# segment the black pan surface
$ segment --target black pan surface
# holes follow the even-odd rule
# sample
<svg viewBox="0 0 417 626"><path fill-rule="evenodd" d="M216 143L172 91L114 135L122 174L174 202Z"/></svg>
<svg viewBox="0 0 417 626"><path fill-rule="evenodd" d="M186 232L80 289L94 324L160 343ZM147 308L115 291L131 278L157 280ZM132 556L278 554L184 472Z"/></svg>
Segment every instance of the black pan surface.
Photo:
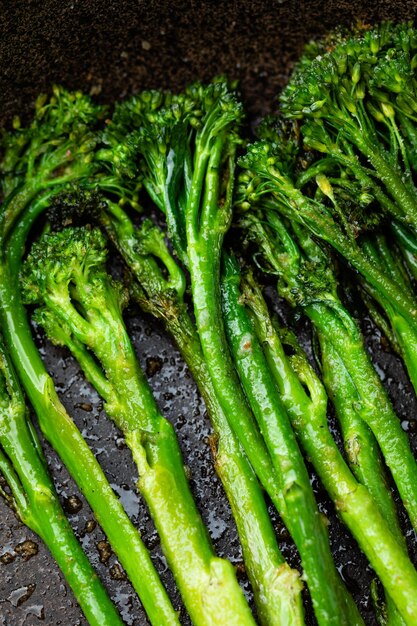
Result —
<svg viewBox="0 0 417 626"><path fill-rule="evenodd" d="M290 0L195 1L91 0L0 0L0 126L8 125L15 114L29 118L35 96L54 82L87 91L105 103L147 87L180 88L195 78L209 79L222 71L241 81L243 96L252 120L271 110L276 96L305 43L338 24L350 24L359 20L372 23L382 19L415 19L417 2L302 1ZM192 380L175 349L154 322L132 309L129 313L128 327L161 409L174 422L191 476L192 488L218 553L233 560L249 599L251 594L241 562L241 554L227 502L212 467L208 443L210 426ZM0 500L0 626L75 626L87 623L48 551ZM84 380L76 364L64 351L50 346L40 335L36 338L65 405L97 455L114 489L139 528L179 609L180 603L147 512L135 489L135 468L118 432L106 417L98 397ZM47 458L61 498L76 532L128 625L142 626L148 623L139 603L84 500L53 451L45 444ZM367 624L374 624L369 596L372 573L352 539L337 520L334 510L317 481L313 478L320 506L330 520L330 532L336 562L347 584L361 606ZM387 351L382 338L365 317L364 329L371 352L416 451L417 447L416 399L399 360ZM292 564L298 564L297 555L278 517L271 511L283 551ZM413 557L416 562L415 537L401 512ZM297 325L297 330L308 348L308 327ZM294 323L288 312L282 311L289 323ZM307 623L315 624L310 613Z"/></svg>

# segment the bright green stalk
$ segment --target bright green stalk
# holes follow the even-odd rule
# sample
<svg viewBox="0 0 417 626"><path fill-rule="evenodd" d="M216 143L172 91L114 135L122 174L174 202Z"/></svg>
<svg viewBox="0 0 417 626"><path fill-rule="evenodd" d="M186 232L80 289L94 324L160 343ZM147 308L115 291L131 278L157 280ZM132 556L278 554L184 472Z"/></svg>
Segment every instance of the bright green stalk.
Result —
<svg viewBox="0 0 417 626"><path fill-rule="evenodd" d="M349 465L357 480L365 486L379 507L391 530L399 542L405 545L403 536L400 529L397 512L385 475L385 471L375 437L361 416L361 399L349 373L331 343L319 334L318 336L320 347L323 378L326 388L334 406L341 428L344 445Z"/></svg>
<svg viewBox="0 0 417 626"><path fill-rule="evenodd" d="M219 287L221 253L224 235L231 223L236 146L239 141L238 128L242 115L241 106L234 93L223 79L205 87L199 84L192 86L179 96L175 106L162 108L158 114L143 115L128 145L135 155L141 157L141 169L145 186L152 198L165 214L170 237L179 258L186 264L190 274L194 311L203 354L217 396L231 428L240 442L256 474L280 513L285 509L284 499L278 488L280 481L239 382L227 345L222 317ZM323 581L334 568L329 546L320 535L319 541L311 550L317 550L318 559L306 558L306 564L313 569L305 573L310 588L317 617L322 624L332 623L348 623L344 604L349 602L348 593L337 584L333 587L318 584L319 580ZM308 554L311 545L298 545L300 551ZM118 147L116 154L118 159L121 151Z"/></svg>
<svg viewBox="0 0 417 626"><path fill-rule="evenodd" d="M381 296L394 307L396 311L406 319L412 328L417 328L417 309L413 300L379 267L374 264L357 243L353 233L345 230L348 225L345 220L341 226L336 219L340 216L341 210L334 210L318 200L310 198L297 188L281 162L281 154L274 155L276 145L269 145L266 141L251 145L241 164L250 170L241 176L242 186L246 185L244 192L248 199L249 205L254 204L267 192L274 198L269 204L271 212L276 212L308 229L314 236L328 243L348 261ZM242 207L247 205L243 202Z"/></svg>
<svg viewBox="0 0 417 626"><path fill-rule="evenodd" d="M356 408L362 419L369 427L378 442L386 462L390 469L414 528L417 524L417 464L412 453L405 433L366 351L360 330L348 311L344 308L337 294L337 287L330 260L308 235L306 231L293 224L293 230L274 213L270 213L268 204L263 225L255 214L248 216L244 222L251 237L255 240L266 260L280 277L279 291L292 306L300 306L313 323L319 334L327 340L338 354L354 385L359 398Z"/></svg>
<svg viewBox="0 0 417 626"><path fill-rule="evenodd" d="M335 172L334 163L328 158L316 162L299 176L297 183L303 186L314 177L323 195L330 199L335 209L339 208L339 212L343 215L343 201L348 212L352 205L360 204L362 197L368 204L372 197L369 193L370 190L378 204L389 212L391 202L381 190L377 182L362 172L363 168L354 157L344 157L342 161L343 167L340 172ZM404 316L397 306L397 300L387 297L376 284L360 277L363 287L364 298L374 320L389 337L393 345L403 357L413 385L417 389L417 330L415 321L410 322L410 316ZM404 295L412 307L415 299L413 288L394 240L389 246L387 237L379 232L360 239L360 251L378 271L395 285L399 294ZM414 269L417 246L410 230L398 222L393 222L392 228L411 275ZM355 207L353 216L344 218L346 232L349 233L349 219L355 224L356 216L367 209ZM355 183L347 178L344 167L353 172L360 184L359 189ZM358 247L357 242L352 241L352 250ZM336 146L331 152L341 152ZM329 178L325 177L328 172Z"/></svg>
<svg viewBox="0 0 417 626"><path fill-rule="evenodd" d="M238 583L231 563L215 556L205 527L195 505L186 476L181 454L173 427L160 413L148 384L138 362L123 322L121 310L123 295L104 269L106 254L104 238L99 230L67 229L51 235L46 234L33 248L25 264L22 279L29 300L41 305L35 314L51 339L71 349L88 377L106 401L106 411L123 433L131 450L139 472L139 488L147 503L159 534L163 551L172 570L187 609L195 625L210 626L217 624L253 625L254 621Z"/></svg>
<svg viewBox="0 0 417 626"><path fill-rule="evenodd" d="M91 173L91 151L97 142L90 127L97 123L97 110L86 97L79 93L72 94L57 88L49 102L42 98L38 101L34 120L28 129L19 129L5 138L6 149L2 167L5 173L3 181L6 198L0 210L0 321L4 337L16 371L36 412L42 432L57 452L87 500L139 596L152 624L174 625L180 623L138 532L131 523L96 459L58 398L53 381L46 369L33 340L25 309L22 304L18 288L20 266L26 240L34 221L48 206L53 196L59 194L69 182L76 180L82 185Z"/></svg>
<svg viewBox="0 0 417 626"><path fill-rule="evenodd" d="M233 259L225 259L224 278L222 282L223 308L226 328L235 363L244 389L259 424L280 479L279 488L284 500L284 507L281 514L301 553L303 566L308 576L315 575L317 580L307 579L311 587L328 585L330 576L333 576L332 585L337 588L338 583L336 571L332 562L327 564L327 578L320 579L320 572L310 565L309 559L317 559L317 546L324 552L328 540L326 526L318 511L307 472L298 447L286 410L259 344L256 340L249 318L245 312L240 289L240 276ZM363 623L355 605L352 602L346 605L349 616L347 623ZM326 618L330 624L333 617L339 609L336 605ZM314 536L316 545L308 540ZM306 544L310 550L305 549Z"/></svg>
<svg viewBox="0 0 417 626"><path fill-rule="evenodd" d="M55 390L53 381L47 372L32 338L25 311L16 288L18 277L18 252L16 257L0 264L0 295L2 328L16 369L28 396L35 409L43 434L61 458L89 503L97 520L101 526L140 598L152 624L178 624L178 617L174 610L138 532L128 518L118 498L109 484L99 464L72 420L61 403ZM19 245L20 255L22 250Z"/></svg>
<svg viewBox="0 0 417 626"><path fill-rule="evenodd" d="M280 402L284 405L302 447L311 461L342 518L361 546L407 624L412 624L417 614L417 602L413 588L417 583L417 574L406 553L405 542L393 533L390 525L367 490L355 479L344 460L333 439L327 423L327 398L323 387L291 333L282 331L280 336L270 317L267 306L258 287L252 277L248 276L241 289L239 268L229 260L226 265L223 287L225 298L226 323L235 361L240 372L244 370L253 374L268 366L279 391ZM287 358L283 342L291 348L293 355ZM245 345L251 346L245 351L241 347ZM398 588L402 580L402 590Z"/></svg>
<svg viewBox="0 0 417 626"><path fill-rule="evenodd" d="M251 582L260 621L266 626L296 626L304 623L301 596L301 585L298 572L286 564L279 550L262 491L254 473L229 425L216 396L203 355L198 333L183 298L185 280L182 272L170 254L164 242L162 232L146 220L137 231L127 214L118 206L109 203L108 211L102 211L98 219L121 254L136 280L132 287L133 294L142 309L162 322L166 330L174 339L194 379L203 398L212 423L214 434L212 447L216 471L221 480L231 506L243 552L246 571ZM158 263L165 267L169 278L164 277Z"/></svg>
<svg viewBox="0 0 417 626"><path fill-rule="evenodd" d="M397 243L400 248L405 259L406 265L410 273L414 280L417 280L417 246L416 239L409 230L410 229L405 228L400 224L393 222L392 227L393 232Z"/></svg>
<svg viewBox="0 0 417 626"><path fill-rule="evenodd" d="M318 529L316 520L316 531L309 536L316 538L313 543L302 534L301 528L296 532L297 523L302 524L302 518L286 516L285 492L280 490L284 486L278 472L283 470L278 458L273 460L275 472L254 428L252 415L247 405L234 370L225 339L219 293L219 264L224 228L213 219L197 236L192 232L189 237L187 250L190 262L194 309L205 360L209 368L214 387L231 426L238 436L250 461L292 534L302 558L302 564L318 621L323 624L338 623L361 623L359 616L353 622L351 614L347 618L344 600L349 597L340 591L336 573L332 576L334 566L327 540ZM216 194L207 193L217 203ZM311 514L315 510L310 508L307 513ZM262 412L258 411L257 418L261 417ZM310 507L314 504L309 502Z"/></svg>
<svg viewBox="0 0 417 626"><path fill-rule="evenodd" d="M364 287L376 301L384 312L387 319L396 344L406 366L411 381L416 391L417 389L417 331L378 291L365 284ZM364 244L364 248L370 258L374 261L375 265L381 265L407 296L411 300L415 296L411 285L397 252L393 249L393 245L389 247L386 237L379 235L375 235L372 239L368 239Z"/></svg>
<svg viewBox="0 0 417 626"><path fill-rule="evenodd" d="M364 485L377 505L392 534L406 552L406 542L401 532L396 508L388 485L385 478L385 471L375 437L361 417L360 408L360 399L354 384L343 363L331 344L319 335L323 381L335 408L341 428L347 456L350 467L358 482ZM402 622L390 595L386 595L387 626L393 626Z"/></svg>
<svg viewBox="0 0 417 626"><path fill-rule="evenodd" d="M46 463L42 455L41 446L34 429L30 428L28 411L16 376L2 342L0 338L0 472L9 484L11 495L7 497L20 520L41 537L53 555L74 593L86 618L91 626L121 626L122 622L115 608L75 536L62 509L46 467Z"/></svg>
<svg viewBox="0 0 417 626"><path fill-rule="evenodd" d="M391 472L414 527L417 528L417 465L410 448L407 437L382 385L371 363L363 343L363 339L358 328L341 304L333 302L325 303L318 302L307 306L305 310L320 334L324 335L337 351L355 386L360 397L360 412L363 419L369 426L378 442L386 462Z"/></svg>

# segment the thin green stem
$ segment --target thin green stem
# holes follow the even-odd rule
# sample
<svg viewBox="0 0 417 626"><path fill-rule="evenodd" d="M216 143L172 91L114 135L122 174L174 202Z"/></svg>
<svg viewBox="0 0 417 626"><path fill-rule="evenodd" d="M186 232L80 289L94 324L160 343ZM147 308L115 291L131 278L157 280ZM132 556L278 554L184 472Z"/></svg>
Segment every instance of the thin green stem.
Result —
<svg viewBox="0 0 417 626"><path fill-rule="evenodd" d="M326 527L317 507L306 469L287 414L243 303L240 288L240 276L233 261L229 258L225 263L225 271L222 283L223 307L225 321L229 342L242 384L269 450L278 478L278 485L284 504L279 511L299 550L318 622L324 624L361 624L362 620L356 607L342 584L335 567L330 550Z"/></svg>
<svg viewBox="0 0 417 626"><path fill-rule="evenodd" d="M282 341L271 319L265 301L252 280L252 285L245 288L245 298L251 311L257 338L262 346L269 366L273 374L283 402L302 446L313 464L329 494L335 503L339 514L358 541L389 593L389 602L394 599L407 624L413 622L415 609L410 610L410 599L415 605L414 594L408 587L409 575L417 583L417 574L407 556L404 540L399 529L392 503L388 510L373 500L370 493L357 482L347 466L330 433L326 416L327 398L322 385L293 336L281 330L281 336L294 353L290 358L286 356ZM404 567L402 579L404 588L398 594L398 568ZM332 372L341 365L337 361L328 364ZM388 551L392 550L390 557L379 552L382 547Z"/></svg>
<svg viewBox="0 0 417 626"><path fill-rule="evenodd" d="M337 353L328 339L319 334L319 339L321 351L321 360L323 371L323 380L330 397L334 405L341 428L346 453L350 466L358 481L365 485L377 504L399 542L405 544L400 528L396 508L390 493L376 440L371 431L361 416L361 399L351 377Z"/></svg>
<svg viewBox="0 0 417 626"><path fill-rule="evenodd" d="M53 308L49 309L54 317L55 330L60 321L68 325L70 340L73 335L78 341L63 340L80 358L80 367L86 367L93 383L98 380L102 390L102 380L92 368L87 352L79 349L79 341L83 341L100 364L110 392L106 399L106 411L122 431L138 468L139 476L138 486L147 503L158 532L163 550L194 624L204 626L224 623L250 626L254 624L250 609L238 584L233 566L226 560L216 557L207 532L192 496L175 432L170 422L161 415L144 374L140 367L123 321L120 304L120 292L102 266L91 266L89 272L74 271L71 275L74 305L79 305L89 326L89 333L82 332L78 338L78 319L67 311L73 305L58 297L53 299ZM47 307L52 298L54 283L46 285L43 300ZM45 326L46 333L51 326L48 322ZM83 238L82 230L77 233Z"/></svg>
<svg viewBox="0 0 417 626"><path fill-rule="evenodd" d="M115 214L112 206L109 213L100 215L100 221L137 280L133 285L133 295L143 310L162 322L166 330L174 339L197 384L209 414L214 431L212 448L216 470L221 480L232 509L242 547L246 570L253 588L260 621L267 626L300 626L304 623L301 596L301 585L298 572L288 567L280 553L262 492L255 475L232 431L217 399L203 355L196 327L182 299L182 281L176 279L177 289L174 294L169 280L161 279L160 268L152 264L153 256L162 261L168 272L170 278L181 271L169 253L162 239L158 238L159 246L153 245L147 256L138 253L138 246L144 226L136 232L129 218L118 206Z"/></svg>
<svg viewBox="0 0 417 626"><path fill-rule="evenodd" d="M48 374L33 340L25 311L16 288L25 238L36 213L33 204L10 238L7 254L9 259L3 258L0 264L0 312L1 324L11 357L27 394L36 411L42 432L60 456L86 498L140 598L150 619L153 624L178 624L178 618L162 585L148 553L138 533L129 520L120 502L106 479L100 466L58 398L52 379ZM37 207L40 212L47 205L41 204Z"/></svg>
<svg viewBox="0 0 417 626"><path fill-rule="evenodd" d="M39 441L34 442L34 432L28 428L28 414L16 377L4 348L0 340L0 368L5 379L5 386L1 389L0 424L0 445L4 453L0 452L0 469L10 486L18 515L24 523L41 537L48 547L56 560L91 626L121 626L122 622L97 575L86 557L65 516L42 458L38 452L40 445Z"/></svg>
<svg viewBox="0 0 417 626"><path fill-rule="evenodd" d="M412 454L408 440L394 411L364 347L362 335L350 316L340 303L318 301L305 307L305 311L321 335L327 339L338 354L354 384L358 393L361 417L370 428L378 442L386 462L391 471L414 528L417 528L417 464Z"/></svg>
<svg viewBox="0 0 417 626"><path fill-rule="evenodd" d="M184 311L175 321L164 323L167 329L174 338L192 374L205 401L217 439L214 455L216 470L222 482L232 509L244 555L245 567L254 590L259 616L262 623L269 626L294 625L304 624L302 604L300 592L302 587L298 572L290 568L285 562L279 550L263 496L255 475L229 425L215 393L203 355L197 331L188 313Z"/></svg>

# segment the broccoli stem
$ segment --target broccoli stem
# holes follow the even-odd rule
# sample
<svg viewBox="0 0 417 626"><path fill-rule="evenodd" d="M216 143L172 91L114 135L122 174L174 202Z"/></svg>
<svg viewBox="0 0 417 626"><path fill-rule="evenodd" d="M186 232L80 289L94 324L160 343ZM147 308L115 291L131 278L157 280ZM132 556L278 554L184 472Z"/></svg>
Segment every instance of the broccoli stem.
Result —
<svg viewBox="0 0 417 626"><path fill-rule="evenodd" d="M229 562L215 557L207 533L192 497L186 477L180 450L172 425L160 415L142 372L138 369L133 378L120 355L125 347L130 352L127 336L117 335L119 348L118 362L123 379L104 386L96 364L85 347L78 340L63 333L58 336L58 327L53 330L47 326L47 334L54 340L58 339L67 346L78 360L87 377L107 401L106 408L109 415L121 429L139 470L138 486L147 503L159 534L164 554L173 572L186 606L195 624L215 624L226 619L229 624L252 624L253 620L243 596L237 584L233 567ZM103 343L102 362L104 353L109 355L109 347ZM118 397L117 405L113 405L109 400L109 393L111 398Z"/></svg>
<svg viewBox="0 0 417 626"><path fill-rule="evenodd" d="M145 450L142 442L143 434L137 431L126 432L125 437L137 464L140 476L138 486L146 501L159 533L163 550L194 624L199 625L229 624L239 626L245 624L254 624L249 608L237 583L234 569L230 562L215 556L205 528L194 503L184 471L182 458L172 425L161 417L158 426L158 435L152 435L152 461L148 464L146 457L150 447Z"/></svg>
<svg viewBox="0 0 417 626"><path fill-rule="evenodd" d="M345 450L351 469L358 481L364 485L378 505L392 532L400 543L405 544L400 528L395 505L390 493L376 440L374 436L361 415L361 399L351 377L345 367L336 350L328 339L319 334L319 339L323 377L323 381L334 406L341 427Z"/></svg>
<svg viewBox="0 0 417 626"><path fill-rule="evenodd" d="M350 529L370 561L389 595L394 601L406 623L411 625L417 614L417 601L414 588L417 583L417 574L407 555L404 542L398 529L399 537L394 533L367 489L356 480L349 469L335 443L328 428L326 412L327 399L322 385L293 336L287 344L296 352L292 357L287 357L283 345L270 317L266 304L253 280L243 288L243 296L239 287L240 277L236 268L227 268L224 283L224 291L227 301L226 322L235 361L239 371L257 372L265 359L279 391L280 401L284 405L299 440L306 454L310 459L343 520ZM249 341L250 336L251 348L242 356L242 343ZM244 297L250 309L251 317L242 301ZM402 590L398 584L399 577L402 581ZM333 369L339 364L332 363Z"/></svg>
<svg viewBox="0 0 417 626"><path fill-rule="evenodd" d="M267 626L279 626L283 624L296 626L304 623L299 574L286 564L279 550L263 494L254 473L229 425L216 396L204 358L197 330L184 303L175 297L165 281L161 285L157 269L152 266L151 259L138 253L138 234L127 214L118 206L111 204L108 211L100 213L99 220L138 281L132 285L133 295L143 310L160 320L168 333L173 337L193 377L204 400L214 431L212 447L216 472L220 478L231 506L243 552L245 568L251 582L261 623ZM181 271L159 238L152 249L154 254L165 265L171 279ZM177 278L178 289L182 289L183 280Z"/></svg>
<svg viewBox="0 0 417 626"><path fill-rule="evenodd" d="M235 570L230 562L216 556L190 490L178 442L172 424L161 415L144 374L139 365L122 317L120 291L105 271L103 258L104 238L98 230L68 229L50 236L46 244L49 256L60 267L65 264L64 252L69 250L72 257L78 264L62 282L51 280L40 295L42 317L41 322L49 336L72 349L85 373L102 394L106 404L106 411L123 433L127 444L131 450L139 472L138 488L144 497L156 526L167 561L173 573L187 609L195 625L210 626L217 624L253 625L254 621L248 605L236 579ZM27 263L33 262L37 272L42 271L30 254ZM82 316L74 306L74 302L78 303ZM69 281L72 287L70 299L68 289ZM45 282L51 275L46 271ZM90 261L83 256L90 254Z"/></svg>
<svg viewBox="0 0 417 626"><path fill-rule="evenodd" d="M231 427L244 449L261 483L279 510L282 508L282 498L276 491L277 477L272 466L271 460L240 386L227 345L222 316L219 285L220 281L219 258L220 259L222 234L216 233L214 226L211 232L211 241L207 242L203 237L188 245L194 309L198 331L205 361L209 370L214 389Z"/></svg>
<svg viewBox="0 0 417 626"><path fill-rule="evenodd" d="M293 225L293 236L291 234L289 225L272 215L268 215L269 223L274 226L270 230L255 218L246 221L252 237L256 240L261 249L265 259L269 261L274 271L280 275L279 290L292 306L301 305L302 309L311 317L310 308L321 307L319 311L326 311L338 318L340 326L344 329L345 337L340 338L340 352L345 341L345 352L349 343L345 335L350 336L350 343L356 347L362 340L359 330L350 316L343 308L337 296L335 280L329 259L310 237L306 236L306 232ZM354 359L349 362L349 372L341 354L341 365L347 372L343 388L339 382L334 393L340 394L340 399L336 406L338 410L349 458L354 458L354 470L358 478L363 481L377 499L383 513L394 527L398 524L395 520L395 510L385 489L382 468L375 453L375 442L370 439L370 432L363 421L369 422L370 409L369 404L364 403L353 379ZM322 325L330 342L333 334L342 331L329 327L329 319L322 318ZM367 441L358 451L358 439ZM362 345L362 357L367 358L366 351ZM381 386L378 377L375 384ZM319 325L319 337L322 330Z"/></svg>
<svg viewBox="0 0 417 626"><path fill-rule="evenodd" d="M282 494L283 503L280 512L299 550L317 618L319 623L332 623L361 624L362 620L355 605L345 590L338 576L329 548L326 526L318 511L308 475L287 414L275 383L242 302L239 273L233 260L229 258L225 260L222 283L223 309L226 329L233 356L242 384L269 450L278 478L277 486Z"/></svg>
<svg viewBox="0 0 417 626"><path fill-rule="evenodd" d="M391 532L406 552L406 543L400 529L396 508L387 482L378 447L374 435L361 417L360 410L360 399L350 376L332 345L324 337L319 337L323 377L323 381L336 410L337 415L342 431L345 448L350 466L358 482L364 485L375 502L388 525ZM403 623L397 614L395 603L391 596L386 594L387 624L394 626L398 622Z"/></svg>
<svg viewBox="0 0 417 626"><path fill-rule="evenodd" d="M34 218L46 208L49 198L47 194L31 205L10 235L0 260L0 317L5 340L18 375L36 412L42 432L46 438L56 450L86 498L140 598L152 624L167 625L179 624L178 617L168 597L139 534L128 518L119 500L110 486L99 464L60 401L54 387L53 380L48 374L33 340L25 309L16 288L25 241Z"/></svg>
<svg viewBox="0 0 417 626"><path fill-rule="evenodd" d="M269 517L264 497L255 475L229 425L216 396L202 351L200 342L196 328L187 311L177 311L177 316L164 320L164 325L167 331L174 339L200 391L211 419L215 435L215 440L213 453L215 468L221 480L232 509L242 547L246 571L252 584L259 617L262 624L274 626L285 624L297 626L304 624L302 602L300 593L302 588L297 571L290 568L279 551L274 531ZM145 303L144 310L148 309Z"/></svg>
<svg viewBox="0 0 417 626"><path fill-rule="evenodd" d="M384 312L390 325L390 329L394 336L395 343L404 361L411 381L415 390L417 391L417 331L392 305L381 293L365 283L365 288L376 301ZM381 235L376 235L364 243L364 249L371 260L377 265L383 266L384 270L405 294L411 300L414 296L413 290L402 263L393 247L388 245L387 239Z"/></svg>
<svg viewBox="0 0 417 626"><path fill-rule="evenodd" d="M35 432L29 428L27 410L20 387L2 342L0 339L0 374L2 379L0 384L0 471L10 486L13 496L12 503L21 521L38 534L48 547L57 562L70 586L83 612L91 626L121 625L122 621L97 575L88 560L74 534L62 509L40 452L41 447Z"/></svg>
<svg viewBox="0 0 417 626"><path fill-rule="evenodd" d="M413 298L411 298L391 279L389 275L381 270L351 238L346 236L330 216L326 209L304 195L300 190L296 189L289 179L279 176L279 179L270 172L273 187L272 191L280 204L275 207L287 217L306 227L317 237L326 241L336 249L365 279L395 310L407 320L411 328L417 329L417 311Z"/></svg>
<svg viewBox="0 0 417 626"><path fill-rule="evenodd" d="M333 347L339 356L354 384L358 395L362 419L368 424L378 442L386 462L391 471L414 528L417 528L417 465L410 448L408 440L394 411L378 376L374 369L364 346L362 336L358 327L340 303L327 301L317 301L306 306L304 310L319 332Z"/></svg>
<svg viewBox="0 0 417 626"><path fill-rule="evenodd" d="M274 466L245 397L235 370L227 343L222 315L220 292L220 262L223 239L230 223L234 165L234 147L229 148L226 194L219 204L221 155L226 139L219 135L210 149L200 137L195 149L194 168L187 205L185 209L186 223L187 251L195 317L204 357L219 401L232 429L238 438L261 483L267 491L289 529L293 529L296 543L301 554L306 577L319 623L362 623L359 614L353 619L349 612L351 599L342 586L337 576L324 530L317 533L317 542L311 543L311 537L304 544L301 518L291 519L285 514L286 510L285 494L279 488L282 484L279 472L283 469L280 458L278 466ZM313 519L314 508L307 511L312 527L316 526Z"/></svg>

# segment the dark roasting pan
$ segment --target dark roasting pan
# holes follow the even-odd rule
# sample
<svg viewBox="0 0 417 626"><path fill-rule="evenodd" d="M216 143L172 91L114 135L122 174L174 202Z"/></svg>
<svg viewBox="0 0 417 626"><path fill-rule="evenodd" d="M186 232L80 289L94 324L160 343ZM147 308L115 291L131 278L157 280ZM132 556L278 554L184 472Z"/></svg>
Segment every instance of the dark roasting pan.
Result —
<svg viewBox="0 0 417 626"><path fill-rule="evenodd" d="M55 83L86 90L105 103L148 87L180 88L195 78L208 79L223 72L240 79L244 99L253 122L272 108L276 96L305 43L338 24L348 25L358 20L373 23L382 19L415 19L417 1L369 1L229 0L200 2L196 0L0 0L0 126L8 125L16 113L28 119L35 96ZM242 583L250 598L250 590L241 565L241 555L229 508L212 467L208 445L209 425L193 382L172 344L152 321L132 310L128 325L162 411L174 422L192 478L192 487L218 553L231 559L238 567ZM70 626L87 624L48 551L0 500L0 626ZM84 381L73 360L38 336L38 341L64 402L99 459L109 479L144 538L178 607L180 603L147 512L135 493L135 467L116 430L105 417L98 398ZM91 511L55 454L45 445L49 465L71 522L128 625L142 626L148 623L139 602L108 547L102 532L94 523ZM356 546L336 518L334 510L315 479L319 502L330 521L330 532L336 562L352 593L361 605L367 624L374 624L368 590L373 575ZM417 447L416 399L399 360L384 350L380 336L366 318L363 326L371 351L416 451ZM277 516L273 517L284 552L292 564L297 564L297 556ZM301 337L308 338L308 329L299 325ZM410 551L415 561L417 554L414 541ZM412 531L404 522L404 529L410 539Z"/></svg>

